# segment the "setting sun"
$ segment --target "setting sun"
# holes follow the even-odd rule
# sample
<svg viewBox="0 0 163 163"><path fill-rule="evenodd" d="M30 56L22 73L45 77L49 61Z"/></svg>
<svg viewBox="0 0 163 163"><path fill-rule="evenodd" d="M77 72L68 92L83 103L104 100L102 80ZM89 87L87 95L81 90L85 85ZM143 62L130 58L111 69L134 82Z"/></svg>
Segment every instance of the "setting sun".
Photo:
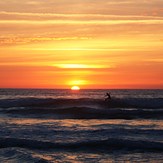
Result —
<svg viewBox="0 0 163 163"><path fill-rule="evenodd" d="M71 90L80 90L80 87L78 86L75 86L71 87Z"/></svg>

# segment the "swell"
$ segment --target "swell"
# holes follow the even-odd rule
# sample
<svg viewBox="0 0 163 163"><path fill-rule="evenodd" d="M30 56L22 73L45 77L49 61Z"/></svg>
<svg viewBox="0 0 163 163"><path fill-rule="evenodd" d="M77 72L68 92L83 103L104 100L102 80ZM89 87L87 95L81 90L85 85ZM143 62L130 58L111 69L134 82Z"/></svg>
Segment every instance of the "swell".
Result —
<svg viewBox="0 0 163 163"><path fill-rule="evenodd" d="M31 107L29 106L36 107L43 107L41 106L48 107L64 107L84 106L96 106L104 108L123 108L121 107L129 108L133 107L134 108L145 108L152 109L163 108L163 98L121 98L123 99L114 98L105 102L104 99L91 99L87 98L73 99L64 99L42 98L21 98L19 99L0 99L0 108L20 107Z"/></svg>
<svg viewBox="0 0 163 163"><path fill-rule="evenodd" d="M103 140L93 141L87 141L68 143L55 143L46 141L41 141L28 139L6 138L0 138L0 144L1 144L0 148L18 147L20 148L35 149L48 150L52 149L59 150L86 150L103 151L108 152L108 150L119 150L123 149L130 150L134 150L145 151L143 150L150 151L158 151L162 152L163 148L163 143L159 142L150 141L132 140L121 139L111 138Z"/></svg>

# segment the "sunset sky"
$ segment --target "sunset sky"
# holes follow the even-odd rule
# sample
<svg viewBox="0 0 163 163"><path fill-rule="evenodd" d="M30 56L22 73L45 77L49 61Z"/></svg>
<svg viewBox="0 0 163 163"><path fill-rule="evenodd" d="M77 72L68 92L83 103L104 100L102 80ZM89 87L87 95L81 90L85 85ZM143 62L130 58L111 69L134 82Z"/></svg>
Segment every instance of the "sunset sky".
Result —
<svg viewBox="0 0 163 163"><path fill-rule="evenodd" d="M74 85L77 85L84 89L105 88L163 88L163 0L20 0L4 0L0 2L0 88L69 88Z"/></svg>

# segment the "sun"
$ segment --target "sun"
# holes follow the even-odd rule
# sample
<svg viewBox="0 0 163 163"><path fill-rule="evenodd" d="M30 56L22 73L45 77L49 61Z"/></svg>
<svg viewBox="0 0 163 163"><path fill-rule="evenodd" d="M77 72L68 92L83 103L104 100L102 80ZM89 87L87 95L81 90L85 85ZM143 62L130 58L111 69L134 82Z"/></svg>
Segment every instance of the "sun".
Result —
<svg viewBox="0 0 163 163"><path fill-rule="evenodd" d="M78 86L73 86L72 85L71 90L80 90L80 87Z"/></svg>

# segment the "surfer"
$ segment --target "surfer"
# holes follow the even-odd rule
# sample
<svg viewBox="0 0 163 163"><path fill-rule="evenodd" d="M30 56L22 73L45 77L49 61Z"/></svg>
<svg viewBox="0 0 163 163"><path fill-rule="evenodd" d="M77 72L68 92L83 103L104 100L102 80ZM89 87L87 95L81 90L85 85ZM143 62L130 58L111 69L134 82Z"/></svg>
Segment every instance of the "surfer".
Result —
<svg viewBox="0 0 163 163"><path fill-rule="evenodd" d="M111 96L110 93L106 93L105 98L106 96L105 101L111 100Z"/></svg>

